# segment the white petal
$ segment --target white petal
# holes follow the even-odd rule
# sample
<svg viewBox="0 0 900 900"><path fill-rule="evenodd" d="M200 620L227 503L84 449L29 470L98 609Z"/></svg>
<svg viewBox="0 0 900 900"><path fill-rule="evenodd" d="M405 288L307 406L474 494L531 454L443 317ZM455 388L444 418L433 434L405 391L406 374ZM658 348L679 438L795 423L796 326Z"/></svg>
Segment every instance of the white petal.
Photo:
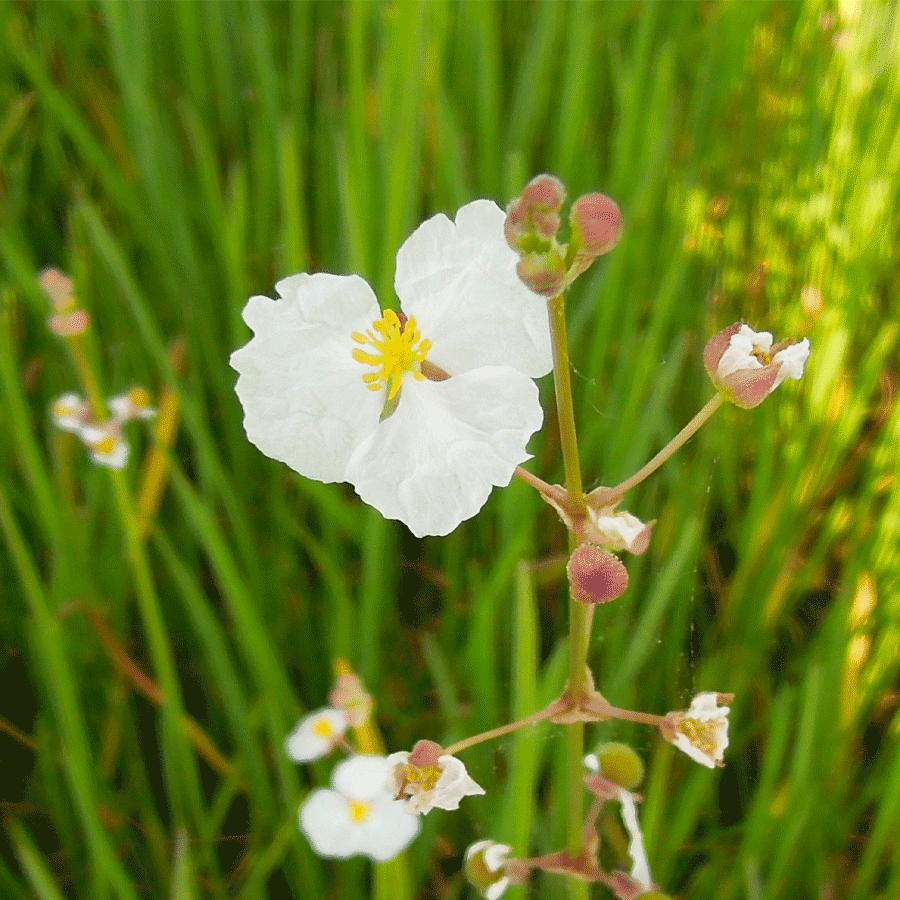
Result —
<svg viewBox="0 0 900 900"><path fill-rule="evenodd" d="M633 864L630 875L649 890L653 888L642 834L637 817L635 802L631 793L621 788L619 794L623 821L629 833L630 838L629 851Z"/></svg>
<svg viewBox="0 0 900 900"><path fill-rule="evenodd" d="M782 363L772 389L773 390L787 377L797 380L802 378L807 360L810 352L810 344L807 337L798 343L793 344L776 353L773 359L774 363Z"/></svg>
<svg viewBox="0 0 900 900"><path fill-rule="evenodd" d="M508 365L535 378L545 374L553 367L546 300L525 287L516 274L517 255L507 244L502 231L506 213L490 200L478 200L459 209L455 224L442 214L423 222L401 247L397 256L395 288L405 314L415 317L423 336L433 341L428 360L453 375L488 365Z"/></svg>
<svg viewBox="0 0 900 900"><path fill-rule="evenodd" d="M374 755L356 755L338 765L332 775L332 786L344 796L361 801L369 800L386 791L389 771L386 757Z"/></svg>
<svg viewBox="0 0 900 900"><path fill-rule="evenodd" d="M699 763L710 768L715 768L715 760L695 746L684 734L678 733L675 738L674 745L688 755L690 758Z"/></svg>
<svg viewBox="0 0 900 900"><path fill-rule="evenodd" d="M416 536L448 534L462 521L476 514L485 503L493 486L508 485L516 466L530 457L525 448L530 436L539 428L543 417L535 384L526 376L510 368L487 367L440 382L404 380L397 409L360 446L347 466L347 477L364 501L378 509L387 518L402 520Z"/></svg>
<svg viewBox="0 0 900 900"><path fill-rule="evenodd" d="M247 345L231 354L231 364L240 374L235 388L245 411L244 425L249 438L264 454L284 462L304 476L325 482L344 481L346 464L357 445L376 427L383 403L382 393L367 390L361 377L370 369L352 358L352 331L363 331L382 315L370 287L358 276L311 275L299 274L278 283L279 300L258 296L249 299L243 317L256 334Z"/></svg>
<svg viewBox="0 0 900 900"><path fill-rule="evenodd" d="M391 859L404 849L417 835L421 827L419 818L408 811L405 803L395 800L388 794L383 794L372 801L373 805L372 816L362 824L361 852L379 861Z"/></svg>
<svg viewBox="0 0 900 900"><path fill-rule="evenodd" d="M489 886L485 893L486 900L497 900L504 893L510 882L508 877L504 876Z"/></svg>
<svg viewBox="0 0 900 900"><path fill-rule="evenodd" d="M335 790L317 789L311 793L301 808L299 817L300 825L318 855L330 857L344 858L362 853L380 861L390 859L406 847L419 831L419 819L406 811L404 804L393 800L389 795L383 793L369 801L365 818L358 822L353 815L352 801Z"/></svg>
<svg viewBox="0 0 900 900"><path fill-rule="evenodd" d="M295 762L307 762L322 757L331 751L335 743L343 734L347 727L346 717L341 711L331 708L322 708L301 719L286 741L286 753ZM319 733L327 726L329 734Z"/></svg>
<svg viewBox="0 0 900 900"><path fill-rule="evenodd" d="M442 755L438 761L443 769L434 790L432 805L436 807L448 810L458 809L460 800L465 796L485 795L485 790L468 775L465 765L458 759L450 755Z"/></svg>
<svg viewBox="0 0 900 900"><path fill-rule="evenodd" d="M84 426L85 417L89 412L89 408L85 401L78 395L70 392L59 397L51 406L51 414L54 424L63 430L75 433L80 433Z"/></svg>
<svg viewBox="0 0 900 900"><path fill-rule="evenodd" d="M311 793L301 807L299 817L300 826L312 845L316 853L321 856L345 858L359 852L358 845L357 830L351 816L347 799L335 791L319 787Z"/></svg>

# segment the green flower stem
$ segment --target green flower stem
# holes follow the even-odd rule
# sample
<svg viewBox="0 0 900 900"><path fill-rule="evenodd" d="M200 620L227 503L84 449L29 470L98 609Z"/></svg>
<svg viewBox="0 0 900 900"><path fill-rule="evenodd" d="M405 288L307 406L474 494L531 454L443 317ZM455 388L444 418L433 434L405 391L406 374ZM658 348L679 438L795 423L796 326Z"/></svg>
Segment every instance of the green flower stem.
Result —
<svg viewBox="0 0 900 900"><path fill-rule="evenodd" d="M544 709L527 717L464 739L453 744L444 749L444 754L451 755L473 746L495 738L500 737L522 728L550 718L562 712L565 708L565 704L557 702Z"/></svg>
<svg viewBox="0 0 900 900"><path fill-rule="evenodd" d="M553 359L555 391L560 438L565 470L565 484L573 514L585 513L586 509L580 465L572 395L564 293L548 301ZM567 826L567 846L570 853L577 855L581 848L582 839L584 790L583 785L584 723L574 722L567 726L568 789ZM567 693L573 702L578 703L587 691L586 660L590 626L589 607L576 602L570 593L569 675ZM570 550L574 548L574 537L570 532Z"/></svg>
<svg viewBox="0 0 900 900"><path fill-rule="evenodd" d="M711 417L724 403L726 399L718 392L706 404L678 434L643 467L633 475L613 488L599 488L588 497L595 498L605 506L618 502L625 493L638 484L655 471L686 443Z"/></svg>

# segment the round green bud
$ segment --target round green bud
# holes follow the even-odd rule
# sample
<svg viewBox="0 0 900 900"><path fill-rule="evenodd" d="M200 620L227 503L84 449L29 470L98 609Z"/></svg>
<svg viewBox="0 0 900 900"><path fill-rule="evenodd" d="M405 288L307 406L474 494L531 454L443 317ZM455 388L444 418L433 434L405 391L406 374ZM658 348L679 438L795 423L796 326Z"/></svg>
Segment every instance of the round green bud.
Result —
<svg viewBox="0 0 900 900"><path fill-rule="evenodd" d="M643 761L633 748L626 744L617 742L610 742L599 746L595 752L600 766L600 773L605 777L626 790L631 790L637 787L643 780L645 773L645 769Z"/></svg>

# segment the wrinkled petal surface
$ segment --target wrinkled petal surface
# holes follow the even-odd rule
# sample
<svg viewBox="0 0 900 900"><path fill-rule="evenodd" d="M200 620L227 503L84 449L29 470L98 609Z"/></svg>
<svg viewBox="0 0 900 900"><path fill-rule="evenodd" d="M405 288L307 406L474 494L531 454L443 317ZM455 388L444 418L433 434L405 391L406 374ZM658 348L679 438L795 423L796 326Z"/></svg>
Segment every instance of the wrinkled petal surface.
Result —
<svg viewBox="0 0 900 900"><path fill-rule="evenodd" d="M248 344L231 354L231 366L240 374L235 388L245 411L244 425L249 439L266 455L284 462L302 475L325 482L344 481L346 465L357 446L376 427L383 403L382 394L367 390L361 378L368 368L352 358L352 331L364 331L382 316L374 295L366 282L357 276L300 273L277 283L278 301L258 295L249 299L242 315L255 334Z"/></svg>
<svg viewBox="0 0 900 900"><path fill-rule="evenodd" d="M543 419L536 386L529 377L507 367L486 367L439 382L405 379L396 411L381 423L359 447L347 466L347 477L362 498L388 518L402 520L416 536L447 534L481 509L494 486L507 486L517 465L530 458L525 446Z"/></svg>
<svg viewBox="0 0 900 900"><path fill-rule="evenodd" d="M428 360L453 375L485 366L510 366L535 378L544 375L553 367L546 300L525 287L515 271L519 256L507 245L504 235L505 212L490 200L477 200L459 209L455 223L441 213L424 222L398 250L395 288L405 314L415 316L422 334L433 342Z"/></svg>

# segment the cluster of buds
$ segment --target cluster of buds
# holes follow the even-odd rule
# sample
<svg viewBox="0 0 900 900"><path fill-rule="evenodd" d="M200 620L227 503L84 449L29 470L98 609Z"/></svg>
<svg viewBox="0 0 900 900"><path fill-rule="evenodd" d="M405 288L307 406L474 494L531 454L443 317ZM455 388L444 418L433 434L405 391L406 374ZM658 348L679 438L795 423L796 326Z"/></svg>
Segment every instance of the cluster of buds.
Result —
<svg viewBox="0 0 900 900"><path fill-rule="evenodd" d="M48 325L53 332L61 336L71 336L81 334L88 328L90 321L87 311L79 307L72 282L68 275L53 267L49 267L42 270L38 278L39 283L50 299L55 313L48 320Z"/></svg>
<svg viewBox="0 0 900 900"><path fill-rule="evenodd" d="M112 397L107 402L112 415L104 420L95 420L91 404L75 393L64 394L51 404L51 416L55 425L63 430L76 434L90 451L91 459L97 464L115 469L122 469L126 464L129 452L129 446L122 433L123 425L134 419L149 419L155 416L157 411L151 404L148 392L139 386L123 394Z"/></svg>
<svg viewBox="0 0 900 900"><path fill-rule="evenodd" d="M520 256L517 272L521 280L533 291L547 297L559 295L601 255L613 249L620 239L622 231L621 213L615 201L600 193L590 193L577 198L569 211L570 233L568 245L557 241L561 222L560 210L566 197L565 188L560 180L548 173L533 178L520 197L509 203L504 229L507 242Z"/></svg>

